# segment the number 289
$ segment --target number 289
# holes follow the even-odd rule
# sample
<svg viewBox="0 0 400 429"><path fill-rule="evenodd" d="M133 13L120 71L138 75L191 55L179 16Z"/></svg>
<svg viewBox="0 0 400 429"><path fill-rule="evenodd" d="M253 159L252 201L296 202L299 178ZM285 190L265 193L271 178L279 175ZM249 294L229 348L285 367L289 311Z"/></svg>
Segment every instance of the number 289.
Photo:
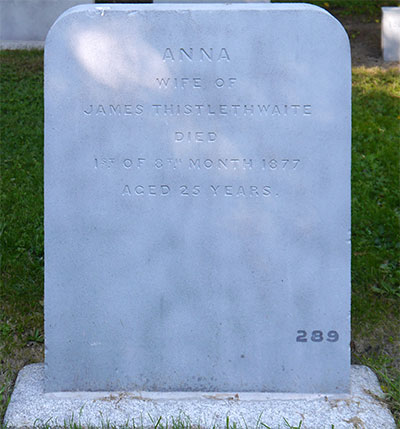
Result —
<svg viewBox="0 0 400 429"><path fill-rule="evenodd" d="M311 332L311 334L309 338L308 337L307 331L303 330L298 330L297 333L296 342L306 342L309 340L313 342L321 342L325 341L332 342L337 342L339 339L339 335L337 331L333 330L329 331L326 335L326 337L325 337L323 332L319 330L315 330Z"/></svg>

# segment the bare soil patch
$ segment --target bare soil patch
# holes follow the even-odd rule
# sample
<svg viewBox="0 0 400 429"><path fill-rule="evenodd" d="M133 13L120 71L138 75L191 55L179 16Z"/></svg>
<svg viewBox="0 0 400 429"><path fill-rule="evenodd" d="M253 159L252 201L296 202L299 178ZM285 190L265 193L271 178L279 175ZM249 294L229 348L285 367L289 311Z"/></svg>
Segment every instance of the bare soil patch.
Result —
<svg viewBox="0 0 400 429"><path fill-rule="evenodd" d="M338 18L346 30L349 37L351 46L352 66L359 67L357 66L374 67L381 67L386 69L395 66L399 66L399 62L384 62L383 59L381 47L381 22L372 18L363 16L341 16Z"/></svg>

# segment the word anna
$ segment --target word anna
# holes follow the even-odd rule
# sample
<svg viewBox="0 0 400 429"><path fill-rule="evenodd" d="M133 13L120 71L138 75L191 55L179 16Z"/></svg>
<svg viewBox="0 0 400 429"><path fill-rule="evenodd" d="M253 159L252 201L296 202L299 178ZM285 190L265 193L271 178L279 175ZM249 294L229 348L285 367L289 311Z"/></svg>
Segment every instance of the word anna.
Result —
<svg viewBox="0 0 400 429"><path fill-rule="evenodd" d="M230 56L226 48L221 48L217 49L211 48L181 48L177 49L169 48L165 48L162 59L165 61L191 61L189 62L197 61L204 62L202 61L214 62L212 61L218 62L223 61L230 62Z"/></svg>

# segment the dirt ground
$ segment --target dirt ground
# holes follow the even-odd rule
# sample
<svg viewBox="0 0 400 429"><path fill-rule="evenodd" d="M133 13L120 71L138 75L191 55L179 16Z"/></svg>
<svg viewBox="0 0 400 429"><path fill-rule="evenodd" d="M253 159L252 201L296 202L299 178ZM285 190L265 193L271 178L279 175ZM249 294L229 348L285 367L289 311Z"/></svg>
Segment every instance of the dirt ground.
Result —
<svg viewBox="0 0 400 429"><path fill-rule="evenodd" d="M399 62L384 62L383 60L381 48L381 23L362 16L340 16L338 18L345 28L349 36L351 45L352 63L353 66L377 67L389 68L395 66L399 66Z"/></svg>

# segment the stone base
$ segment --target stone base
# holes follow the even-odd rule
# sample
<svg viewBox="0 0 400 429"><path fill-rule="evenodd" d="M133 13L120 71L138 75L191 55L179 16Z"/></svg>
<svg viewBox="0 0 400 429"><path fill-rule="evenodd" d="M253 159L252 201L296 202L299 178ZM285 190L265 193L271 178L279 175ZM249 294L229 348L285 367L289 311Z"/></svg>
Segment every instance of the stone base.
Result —
<svg viewBox="0 0 400 429"><path fill-rule="evenodd" d="M74 392L44 393L44 364L35 364L27 366L20 371L12 397L5 418L8 429L17 428L37 428L46 423L48 428L75 422L84 426L103 427L107 424L126 427L127 421L132 428L154 428L161 416L160 424L173 428L173 422L191 422L195 428L227 428L227 417L231 425L236 422L237 427L260 428L262 423L272 428L286 428L285 418L289 424L297 426L302 422L301 429L332 428L339 429L359 427L366 429L395 428L394 419L382 399L383 395L375 375L370 369L364 366L353 366L351 372L351 394L339 396L335 395L312 395L257 393L248 393L160 392Z"/></svg>

